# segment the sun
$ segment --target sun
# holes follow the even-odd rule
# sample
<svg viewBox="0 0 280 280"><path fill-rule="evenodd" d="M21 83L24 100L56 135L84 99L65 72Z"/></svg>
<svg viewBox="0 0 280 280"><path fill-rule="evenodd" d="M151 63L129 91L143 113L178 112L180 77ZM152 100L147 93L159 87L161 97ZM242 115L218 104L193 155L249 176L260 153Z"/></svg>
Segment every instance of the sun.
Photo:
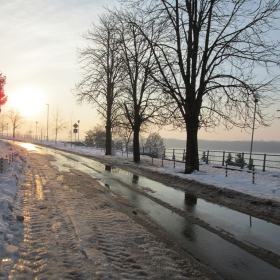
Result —
<svg viewBox="0 0 280 280"><path fill-rule="evenodd" d="M21 88L17 90L10 94L9 93L8 101L10 106L15 108L19 110L20 114L23 116L34 116L38 114L44 107L45 109L46 98L44 93L41 89L33 87L24 87L26 88Z"/></svg>

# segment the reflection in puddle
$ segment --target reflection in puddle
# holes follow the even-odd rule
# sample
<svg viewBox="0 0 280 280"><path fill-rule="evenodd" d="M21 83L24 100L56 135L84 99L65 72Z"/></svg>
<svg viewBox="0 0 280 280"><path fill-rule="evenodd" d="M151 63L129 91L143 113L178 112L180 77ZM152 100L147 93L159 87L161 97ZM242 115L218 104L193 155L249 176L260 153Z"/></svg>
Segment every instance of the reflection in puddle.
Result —
<svg viewBox="0 0 280 280"><path fill-rule="evenodd" d="M112 167L109 165L105 165L105 170L111 172Z"/></svg>
<svg viewBox="0 0 280 280"><path fill-rule="evenodd" d="M36 151L37 149L34 144L28 143L20 143L19 145L24 148L28 150L29 151Z"/></svg>
<svg viewBox="0 0 280 280"><path fill-rule="evenodd" d="M187 193L185 193L185 203L190 206L194 207L197 203L197 197L194 196Z"/></svg>
<svg viewBox="0 0 280 280"><path fill-rule="evenodd" d="M138 184L139 178L139 176L134 174L133 173L132 181L134 184Z"/></svg>

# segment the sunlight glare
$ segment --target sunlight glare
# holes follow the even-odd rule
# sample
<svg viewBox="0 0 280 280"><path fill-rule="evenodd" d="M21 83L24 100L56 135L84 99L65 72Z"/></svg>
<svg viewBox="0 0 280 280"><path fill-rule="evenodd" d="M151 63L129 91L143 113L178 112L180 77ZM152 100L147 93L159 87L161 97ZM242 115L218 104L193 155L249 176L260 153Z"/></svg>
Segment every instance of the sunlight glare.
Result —
<svg viewBox="0 0 280 280"><path fill-rule="evenodd" d="M42 90L32 87L27 87L19 89L12 94L9 95L9 104L13 107L19 110L20 114L23 116L34 116L39 113L44 108L45 108L46 99L45 95Z"/></svg>
<svg viewBox="0 0 280 280"><path fill-rule="evenodd" d="M29 151L36 151L37 149L33 144L29 143L22 143L18 145L20 145L20 146L28 150Z"/></svg>

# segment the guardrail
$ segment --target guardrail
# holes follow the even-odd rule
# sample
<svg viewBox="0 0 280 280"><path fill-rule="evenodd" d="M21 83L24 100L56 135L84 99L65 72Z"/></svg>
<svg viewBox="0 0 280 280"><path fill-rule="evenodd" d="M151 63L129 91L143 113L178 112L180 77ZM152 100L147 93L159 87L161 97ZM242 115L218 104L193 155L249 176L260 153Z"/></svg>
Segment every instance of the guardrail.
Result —
<svg viewBox="0 0 280 280"><path fill-rule="evenodd" d="M206 164L210 163L219 165L224 166L227 164L229 166L237 166L241 168L241 169L246 168L249 161L250 154L248 152L228 151L210 150L206 150L198 149L199 156L199 160L206 163ZM169 160L177 162L185 162L186 150L178 148L170 149L165 148L164 150L153 149L150 147L144 147L144 146L140 148L140 154L149 156L153 158L160 158L164 160ZM260 153L252 153L253 164L257 169L261 169L262 171L271 170L280 170L280 154ZM133 153L133 147L130 145L122 145L122 143L113 143L113 147L117 150L121 151L123 155ZM94 147L102 149L105 149L105 143L99 143ZM23 135L17 134L16 137L19 138L30 139L27 135ZM43 138L33 137L31 139L40 140ZM229 161L229 154L231 154L232 159L233 160ZM7 135L2 138L9 138Z"/></svg>
<svg viewBox="0 0 280 280"><path fill-rule="evenodd" d="M236 166L240 167L241 169L246 168L249 162L250 153L245 152L229 151L223 151L203 150L199 149L199 159L207 164L211 163L223 166L227 165ZM280 169L280 154L258 153L252 153L252 157L255 168L260 169L263 171L270 170ZM140 153L148 155L152 157L163 158L161 159L176 161L185 162L186 150L184 149L163 149L161 156L160 156L158 151L153 151L150 147L140 148Z"/></svg>

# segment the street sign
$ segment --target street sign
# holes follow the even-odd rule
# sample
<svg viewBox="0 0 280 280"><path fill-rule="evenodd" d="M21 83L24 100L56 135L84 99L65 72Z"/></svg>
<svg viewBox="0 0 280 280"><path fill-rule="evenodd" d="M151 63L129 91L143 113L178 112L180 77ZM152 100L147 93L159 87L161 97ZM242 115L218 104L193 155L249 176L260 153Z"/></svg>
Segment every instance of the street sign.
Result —
<svg viewBox="0 0 280 280"><path fill-rule="evenodd" d="M78 129L74 129L73 132L76 133L78 132Z"/></svg>
<svg viewBox="0 0 280 280"><path fill-rule="evenodd" d="M75 129L79 126L75 123L73 126Z"/></svg>

